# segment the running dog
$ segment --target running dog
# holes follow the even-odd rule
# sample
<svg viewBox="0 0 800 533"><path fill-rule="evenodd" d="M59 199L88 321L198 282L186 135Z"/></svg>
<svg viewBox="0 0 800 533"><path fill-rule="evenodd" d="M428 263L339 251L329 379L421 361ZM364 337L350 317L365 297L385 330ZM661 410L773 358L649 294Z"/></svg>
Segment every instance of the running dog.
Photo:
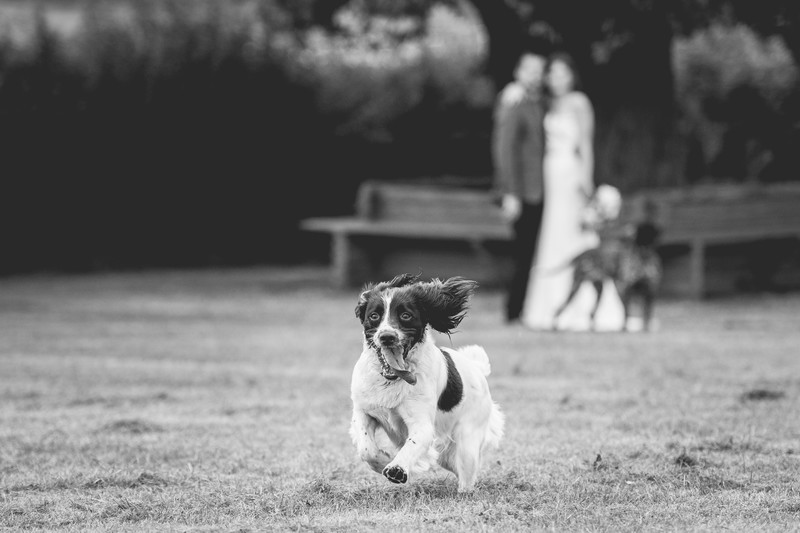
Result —
<svg viewBox="0 0 800 533"><path fill-rule="evenodd" d="M474 487L484 450L498 445L504 431L504 416L491 397L486 376L490 375L490 364L485 350L476 344L456 349L436 346L431 330L448 334L461 323L477 283L460 277L424 282L409 274L402 274L389 281L365 286L359 297L355 312L363 327L362 352L353 370L351 386L353 409L350 434L360 459L394 483L406 483L410 475L427 470L435 462L458 477L458 492L470 491Z"/></svg>

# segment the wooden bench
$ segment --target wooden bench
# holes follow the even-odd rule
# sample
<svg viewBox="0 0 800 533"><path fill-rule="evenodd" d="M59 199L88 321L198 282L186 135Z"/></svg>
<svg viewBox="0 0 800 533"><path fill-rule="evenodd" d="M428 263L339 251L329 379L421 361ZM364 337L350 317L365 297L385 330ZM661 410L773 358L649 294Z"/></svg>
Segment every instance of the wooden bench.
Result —
<svg viewBox="0 0 800 533"><path fill-rule="evenodd" d="M353 286L390 277L402 271L420 272L427 277L445 277L456 266L463 276L474 276L490 283L505 276L509 267L505 250L492 250L493 246L501 248L510 242L512 235L510 226L504 222L490 192L478 186L453 185L410 182L364 182L358 190L354 216L346 217L311 218L301 221L301 228L310 231L329 233L332 237L331 265L334 282L339 286Z"/></svg>
<svg viewBox="0 0 800 533"><path fill-rule="evenodd" d="M503 220L494 198L485 183L473 186L407 182L370 182L363 183L358 192L354 216L305 219L300 227L308 231L328 233L332 236L331 266L334 282L341 287L359 286L365 282L387 279L400 272L418 272L427 277L443 277L458 275L475 278L484 285L503 284L510 274L509 246L512 235L511 226ZM661 247L685 248L689 263L673 272L670 278L684 287L676 292L692 297L703 297L706 289L706 257L709 246L800 236L800 185L791 184L766 186L714 186L683 189L655 190L626 195L620 220L622 224L638 219L645 197L656 203L659 224L662 228Z"/></svg>
<svg viewBox="0 0 800 533"><path fill-rule="evenodd" d="M800 238L800 184L796 183L781 184L707 185L683 188L654 190L637 193L626 198L627 205L640 205L644 196L656 203L663 234L661 240L662 247L675 246L688 246L689 265L685 272L678 272L688 277L687 289L682 292L691 297L700 298L706 294L707 284L707 261L709 248L716 245L749 243L775 239Z"/></svg>

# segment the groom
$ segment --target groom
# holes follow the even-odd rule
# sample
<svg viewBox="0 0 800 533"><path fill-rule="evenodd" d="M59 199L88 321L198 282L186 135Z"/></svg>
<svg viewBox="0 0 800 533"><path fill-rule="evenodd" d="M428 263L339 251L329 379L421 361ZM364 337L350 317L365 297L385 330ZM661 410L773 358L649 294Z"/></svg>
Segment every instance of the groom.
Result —
<svg viewBox="0 0 800 533"><path fill-rule="evenodd" d="M513 271L507 291L505 318L509 324L519 320L522 312L542 218L543 208L544 107L541 92L546 60L544 55L531 51L525 51L519 59L514 74L514 80L505 87L499 96L495 107L492 146L492 154L495 173L495 187L500 196L503 216L513 225L513 238L512 249Z"/></svg>

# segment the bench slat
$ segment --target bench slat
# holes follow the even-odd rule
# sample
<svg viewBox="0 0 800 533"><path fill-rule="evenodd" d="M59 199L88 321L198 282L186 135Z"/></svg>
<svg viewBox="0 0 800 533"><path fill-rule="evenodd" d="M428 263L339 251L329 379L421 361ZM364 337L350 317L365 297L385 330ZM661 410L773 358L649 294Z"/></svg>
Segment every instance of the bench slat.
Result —
<svg viewBox="0 0 800 533"><path fill-rule="evenodd" d="M359 194L357 205L357 215L370 219L403 221L412 220L422 220L433 223L451 223L455 224L470 223L504 224L500 210L494 202L491 193L486 190L461 189L419 185L368 183Z"/></svg>
<svg viewBox="0 0 800 533"><path fill-rule="evenodd" d="M508 224L444 223L419 222L411 220L403 221L365 220L358 218L313 218L304 220L301 224L301 228L310 231L334 233L346 233L351 235L396 237L430 239L455 239L480 242L487 240L506 241L512 238L512 230Z"/></svg>

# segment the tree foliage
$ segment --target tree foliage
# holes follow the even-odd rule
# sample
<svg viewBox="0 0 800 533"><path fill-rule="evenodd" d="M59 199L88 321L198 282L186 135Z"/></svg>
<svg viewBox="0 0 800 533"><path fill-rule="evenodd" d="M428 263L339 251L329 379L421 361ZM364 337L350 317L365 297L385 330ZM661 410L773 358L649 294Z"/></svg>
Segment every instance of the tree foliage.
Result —
<svg viewBox="0 0 800 533"><path fill-rule="evenodd" d="M691 176L745 177L757 173L775 180L800 175L800 99L796 79L800 22L795 0L584 0L148 0L112 2L91 0L70 4L78 18L57 19L44 4L6 3L0 19L0 134L14 206L4 211L1 227L14 229L22 220L34 239L7 228L2 236L9 259L0 270L58 263L85 251L84 263L136 265L139 258L229 260L247 254L262 261L295 237L294 222L305 215L348 213L357 184L366 178L455 174L488 177L492 171L488 148L494 95L510 79L517 57L532 36L567 50L576 58L597 114L597 181L615 184L626 190L676 184L692 169Z"/></svg>
<svg viewBox="0 0 800 533"><path fill-rule="evenodd" d="M628 187L675 183L675 176L697 180L709 175L728 178L788 179L800 170L797 154L800 149L800 133L795 125L800 119L800 100L796 73L800 58L800 11L795 0L610 0L506 0L522 22L524 35L539 35L571 53L579 63L588 91L599 112L598 177ZM505 46L492 41L491 50L522 48L523 40L499 31L488 33L506 41ZM489 0L472 0L477 5L490 6ZM490 55L497 66L506 60Z"/></svg>

